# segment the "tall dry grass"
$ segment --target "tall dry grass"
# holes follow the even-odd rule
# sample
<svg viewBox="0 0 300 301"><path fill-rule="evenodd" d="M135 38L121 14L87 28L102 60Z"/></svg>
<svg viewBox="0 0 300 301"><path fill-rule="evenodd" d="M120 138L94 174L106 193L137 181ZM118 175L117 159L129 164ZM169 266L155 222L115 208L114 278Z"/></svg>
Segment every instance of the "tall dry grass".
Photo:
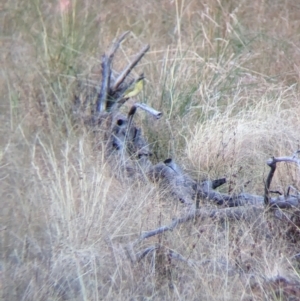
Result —
<svg viewBox="0 0 300 301"><path fill-rule="evenodd" d="M297 1L111 1L75 1L51 2L34 0L28 1L7 1L1 4L1 89L0 186L1 196L0 231L1 239L0 286L2 300L282 300L286 298L264 288L263 280L279 275L299 280L297 255L300 245L286 238L285 227L269 216L249 222L217 222L207 220L191 223L143 243L140 249L159 243L166 250L174 250L189 260L189 264L174 260L170 263L159 252L153 253L137 264L130 264L124 245L142 232L168 223L182 211L181 205L151 183L129 183L114 176L102 152L97 147L92 133L74 120L72 105L79 81L85 84L85 90L98 88L100 80L100 58L116 35L126 30L132 31L129 39L123 43L113 65L116 71L121 70L143 44L150 43L151 49L135 72L144 71L147 79L144 93L138 99L164 112L164 118L154 124L149 117L139 114L137 121L142 127L154 152L153 163L172 157L198 179L226 176L229 181L223 191L263 194L263 182L268 171L264 163L269 156L289 155L299 148L300 117L299 96L299 5ZM280 166L273 183L274 189L282 191L290 184L299 188L299 170L291 166Z"/></svg>

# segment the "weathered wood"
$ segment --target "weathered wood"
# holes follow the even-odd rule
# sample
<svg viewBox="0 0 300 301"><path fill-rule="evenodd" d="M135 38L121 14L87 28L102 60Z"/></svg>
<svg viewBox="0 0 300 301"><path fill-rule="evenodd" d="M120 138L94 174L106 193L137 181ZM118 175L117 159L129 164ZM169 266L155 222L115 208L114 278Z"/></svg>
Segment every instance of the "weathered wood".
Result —
<svg viewBox="0 0 300 301"><path fill-rule="evenodd" d="M226 183L226 178L218 179L213 181L209 180L201 182L200 183L192 179L188 174L184 173L180 167L172 159L168 159L163 162L165 163L160 163L151 167L148 173L149 177L152 181L157 181L162 180L162 187L167 188L171 190L171 194L181 201L182 203L193 204L198 208L200 200L206 200L211 201L215 204L230 207L250 205L262 205L264 200L262 196L253 195L244 193L233 195L224 194L214 190L216 188Z"/></svg>
<svg viewBox="0 0 300 301"><path fill-rule="evenodd" d="M137 127L134 123L130 123L126 116L119 113L110 114L110 128L107 129L107 135L106 156L112 164L114 170L123 171L128 178L145 178L145 172L151 164L150 158L152 154L148 144L143 135L141 129Z"/></svg>
<svg viewBox="0 0 300 301"><path fill-rule="evenodd" d="M158 182L162 188L162 189L167 190L177 199L181 202L187 204L191 204L195 203L196 189L197 183L188 176L182 173L180 167L171 159L166 159L163 164L162 162L155 165L151 166L147 173L150 180L154 182Z"/></svg>
<svg viewBox="0 0 300 301"><path fill-rule="evenodd" d="M130 116L134 115L136 111L137 108L139 108L143 110L152 115L158 119L160 119L162 117L163 113L158 111L147 105L142 103L135 103L132 107L129 113Z"/></svg>
<svg viewBox="0 0 300 301"><path fill-rule="evenodd" d="M274 168L276 163L270 160L268 165L272 167L265 186L265 196L261 196L245 193L230 195L213 190L226 182L225 178L212 181L210 180L204 181L200 183L192 179L188 174L184 173L178 165L172 159L168 159L163 162L165 163L160 163L152 167L149 171L149 175L150 179L157 181L162 178L163 187L167 186L171 191L171 193L183 203L191 203L195 202L197 209L199 206L200 199L205 199L221 206L233 207L253 205L258 206L265 204L267 198L268 206L279 208L285 208L300 207L300 194L292 195L280 196L276 198L269 197L269 191L271 183L275 170ZM297 163L297 160L286 157L281 157L279 158L274 158L275 162L287 161Z"/></svg>
<svg viewBox="0 0 300 301"><path fill-rule="evenodd" d="M132 62L131 61L119 76L116 80L112 88L113 91L116 91L123 82L128 75L129 75L132 70L138 63L149 49L151 45L147 45L143 47L140 52L135 58ZM125 87L124 91L127 89L129 85L126 87Z"/></svg>
<svg viewBox="0 0 300 301"><path fill-rule="evenodd" d="M297 150L293 155L292 157L273 157L267 160L267 163L270 168L270 169L265 185L265 189L264 202L266 206L272 207L285 208L298 207L300 202L300 196L289 196L289 188L286 196L281 196L277 198L271 198L270 195L270 188L272 180L276 170L276 164L279 162L283 162L296 163L300 169L300 160L298 157L299 152L300 154L300 150Z"/></svg>
<svg viewBox="0 0 300 301"><path fill-rule="evenodd" d="M120 45L122 42L130 32L131 31L126 31L123 33L113 42L111 47L108 53L109 58L112 60L114 56L115 53L120 46Z"/></svg>
<svg viewBox="0 0 300 301"><path fill-rule="evenodd" d="M269 165L270 169L265 185L265 189L264 202L265 206L269 206L270 204L270 187L273 177L275 173L276 167L276 163L275 161L271 159L272 160L268 160L267 163Z"/></svg>
<svg viewBox="0 0 300 301"><path fill-rule="evenodd" d="M105 105L107 98L110 84L111 66L110 68L111 62L111 61L108 56L104 54L102 57L102 64L101 62L102 70L102 78L101 89L96 102L96 113L98 114L104 111L105 109Z"/></svg>
<svg viewBox="0 0 300 301"><path fill-rule="evenodd" d="M101 89L96 102L96 113L98 114L102 112L106 109L106 104L107 98L109 94L111 77L111 64L115 53L119 47L121 43L127 35L130 32L128 31L120 35L118 39L114 42L111 48L108 53L103 55L102 57L102 61L101 65L102 69L102 76Z"/></svg>
<svg viewBox="0 0 300 301"><path fill-rule="evenodd" d="M138 244L144 240L157 235L165 232L174 230L180 224L188 222L192 220L204 218L210 218L216 220L223 220L227 219L232 220L250 220L254 216L257 218L258 215L263 213L263 206L240 206L242 207L231 208L209 209L196 209L192 210L184 216L180 218L174 219L171 224L159 227L159 228L144 232L137 240L132 243L132 247Z"/></svg>

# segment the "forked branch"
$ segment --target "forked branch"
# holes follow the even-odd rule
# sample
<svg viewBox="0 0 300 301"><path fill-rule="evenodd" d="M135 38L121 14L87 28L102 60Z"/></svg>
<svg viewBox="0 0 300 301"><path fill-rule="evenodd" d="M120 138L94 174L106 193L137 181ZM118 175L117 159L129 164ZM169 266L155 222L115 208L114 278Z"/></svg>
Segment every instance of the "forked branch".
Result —
<svg viewBox="0 0 300 301"><path fill-rule="evenodd" d="M104 111L105 110L107 98L109 93L111 76L111 64L115 53L119 47L121 43L125 38L129 32L128 30L121 35L119 37L113 44L111 48L108 53L103 55L102 57L102 61L101 65L102 69L102 78L101 89L96 102L96 113L100 113Z"/></svg>
<svg viewBox="0 0 300 301"><path fill-rule="evenodd" d="M123 82L128 75L129 75L132 70L138 63L149 49L150 47L150 45L145 45L140 52L135 58L132 62L131 61L119 76L116 80L112 88L113 91L116 91Z"/></svg>
<svg viewBox="0 0 300 301"><path fill-rule="evenodd" d="M133 61L128 64L128 65L114 82L111 87L111 79L112 69L111 67L114 56L121 43L125 38L129 34L129 30L118 37L111 47L107 54L102 55L102 61L101 65L102 69L102 79L100 92L97 98L95 111L97 115L107 109L107 102L110 101L114 103L118 102L118 93L116 93L121 85L132 70L138 63L149 49L151 47L147 44L138 54ZM124 89L128 88L125 85ZM109 99L112 97L114 99Z"/></svg>
<svg viewBox="0 0 300 301"><path fill-rule="evenodd" d="M270 168L270 170L267 179L265 183L265 191L264 200L265 206L275 206L281 208L288 208L292 206L298 206L299 204L299 196L290 196L289 193L289 188L286 195L287 196L280 196L280 197L276 199L272 199L270 196L270 188L273 177L275 173L277 163L280 162L296 163L300 170L300 160L298 156L300 152L300 150L298 150L290 157L273 157L268 160L267 163Z"/></svg>

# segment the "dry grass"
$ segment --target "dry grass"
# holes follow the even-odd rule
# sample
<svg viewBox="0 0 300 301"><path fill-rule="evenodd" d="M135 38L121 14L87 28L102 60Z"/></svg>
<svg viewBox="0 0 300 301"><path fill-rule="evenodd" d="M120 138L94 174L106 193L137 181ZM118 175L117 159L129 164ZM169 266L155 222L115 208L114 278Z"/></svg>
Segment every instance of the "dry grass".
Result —
<svg viewBox="0 0 300 301"><path fill-rule="evenodd" d="M288 239L285 226L270 216L254 217L245 222L203 220L178 227L174 231L146 241L139 248L160 244L161 248L136 264L131 264L124 248L125 244L135 239L141 232L169 223L183 208L151 183L121 181L113 175L102 151L95 147L94 135L74 121L71 106L79 79L95 89L100 79L100 56L119 33L131 29L130 39L123 44L116 58L115 69L120 70L144 43L150 43L151 49L135 72L143 70L148 80L141 100L164 112L164 118L154 124L150 118L140 113L138 121L149 139L155 155L153 160L158 162L172 156L187 170L200 178L228 177L229 182L223 191L263 194L263 181L268 171L264 162L272 155L289 155L299 148L300 118L299 93L299 1L178 1L94 1L75 0L64 12L57 2L32 1L11 1L1 4L1 40L0 181L1 200L0 227L0 287L2 300L281 300L288 300L284 294L275 294L275 288L264 286L265 280L279 275L299 280L298 263L295 256L299 251L299 243ZM283 191L289 183L299 188L299 171L291 166L280 166L273 183L274 189ZM167 250L174 250L189 260L189 264L166 258Z"/></svg>

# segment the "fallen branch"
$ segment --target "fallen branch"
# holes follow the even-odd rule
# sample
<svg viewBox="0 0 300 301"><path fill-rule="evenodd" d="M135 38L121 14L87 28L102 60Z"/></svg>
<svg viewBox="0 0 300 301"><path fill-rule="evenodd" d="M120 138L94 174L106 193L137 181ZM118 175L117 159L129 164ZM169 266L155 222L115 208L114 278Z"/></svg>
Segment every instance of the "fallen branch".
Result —
<svg viewBox="0 0 300 301"><path fill-rule="evenodd" d="M96 113L100 113L104 111L110 84L111 69L110 64L111 66L111 60L104 54L102 57L102 64L101 62L102 70L102 80L101 89L96 102Z"/></svg>
<svg viewBox="0 0 300 301"><path fill-rule="evenodd" d="M169 225L162 226L156 229L144 232L138 239L131 244L133 246L137 245L142 241L146 239L165 232L171 231L179 225L195 219L204 218L210 218L220 220L228 219L233 220L248 220L251 216L251 210L255 217L263 212L263 207L250 206L248 207L227 208L215 209L199 209L193 210L183 217L173 220L171 224Z"/></svg>
<svg viewBox="0 0 300 301"><path fill-rule="evenodd" d="M113 44L111 48L108 53L109 54L104 54L102 57L102 80L101 89L96 102L96 113L100 113L104 111L105 109L107 98L109 94L111 75L111 64L115 53L119 47L121 43L125 38L129 32L130 31L127 31L122 34Z"/></svg>
<svg viewBox="0 0 300 301"><path fill-rule="evenodd" d="M289 188L286 196L281 196L273 200L270 196L270 188L273 177L275 173L276 168L276 164L279 162L285 162L296 163L300 169L300 159L297 157L300 152L300 150L297 150L293 155L292 157L273 157L269 159L268 159L267 163L270 168L270 170L265 184L265 188L264 203L267 206L283 208L290 208L294 206L298 206L300 201L299 195L297 196L289 196Z"/></svg>
<svg viewBox="0 0 300 301"><path fill-rule="evenodd" d="M147 105L142 103L135 103L131 108L128 114L129 117L134 115L136 111L137 108L139 108L143 110L152 115L158 119L160 119L162 117L163 113L158 111Z"/></svg>
<svg viewBox="0 0 300 301"><path fill-rule="evenodd" d="M171 192L172 195L179 199L182 203L191 204L195 204L196 208L199 208L200 199L201 200L205 199L211 201L215 204L229 207L233 207L249 205L262 205L264 198L260 196L243 193L236 195L230 195L213 190L227 182L225 178L214 180L209 180L199 183L191 178L188 174L184 173L180 167L172 159L168 159L161 163L157 164L151 167L148 173L149 178L153 181L158 181L161 179L161 184L163 188L168 188Z"/></svg>

